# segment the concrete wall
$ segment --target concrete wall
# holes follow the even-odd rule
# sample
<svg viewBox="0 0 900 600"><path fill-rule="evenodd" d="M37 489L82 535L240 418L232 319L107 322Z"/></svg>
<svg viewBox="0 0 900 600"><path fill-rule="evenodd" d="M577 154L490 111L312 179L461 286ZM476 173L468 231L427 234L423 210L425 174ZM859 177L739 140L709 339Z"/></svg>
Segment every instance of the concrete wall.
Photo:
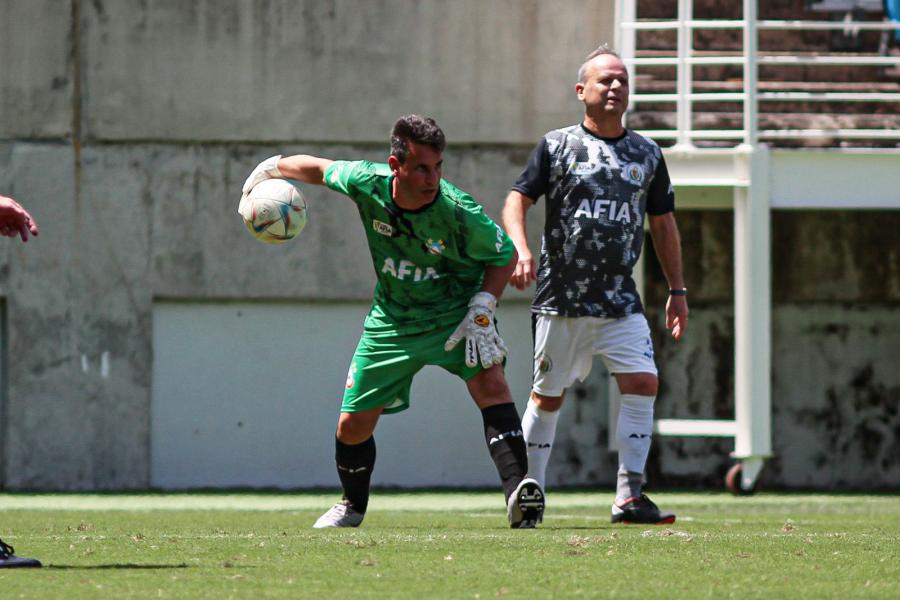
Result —
<svg viewBox="0 0 900 600"><path fill-rule="evenodd" d="M571 91L580 59L601 41L612 41L613 0L562 0L551 3L534 0L275 0L117 1L1 0L4 68L1 74L2 137L51 138L71 135L73 119L79 123L85 140L246 141L383 141L392 121L400 114L425 111L437 118L454 142L531 143L546 129L579 113Z"/></svg>
<svg viewBox="0 0 900 600"><path fill-rule="evenodd" d="M26 244L0 243L0 291L7 313L5 381L0 424L0 484L13 489L140 489L150 484L151 386L154 369L153 312L155 301L366 300L374 278L351 204L322 189L308 190L312 219L301 240L279 249L251 240L234 213L240 183L257 161L277 152L306 152L334 158L384 158L386 134L397 115L415 111L436 116L451 140L444 174L483 202L496 218L503 197L541 132L580 118L571 87L582 56L598 43L613 40L613 0L458 0L270 0L264 1L0 0L0 192L15 196L30 208L42 227L41 237ZM828 349L807 362L803 380L789 361L775 365L776 458L770 471L770 485L897 487L897 402L898 290L895 213L842 217L836 222L817 214L790 213L793 235L779 242L778 257L790 249L794 260L775 268L787 296L777 296L775 344L779 355L805 357L810 345ZM730 404L730 225L719 222L729 213L679 213L685 231L686 265L694 310L690 340L675 347L658 334L663 383L661 416L727 415ZM605 374L598 367L566 408L550 480L556 484L591 485L611 483L615 460L605 449ZM651 464L654 482L718 484L730 448L723 442L668 440L657 444ZM810 440L841 439L847 450L800 448L780 453L778 440L800 440L801 429ZM661 283L650 274L648 303L658 330ZM832 243L825 263L815 232L823 220ZM860 442L862 431L875 431L880 443ZM541 216L534 211L529 229L537 234ZM844 284L828 283L835 268ZM843 410L836 421L826 402ZM509 293L509 300L525 300L526 294Z"/></svg>
<svg viewBox="0 0 900 600"><path fill-rule="evenodd" d="M772 211L773 268L772 355L773 459L767 462L761 485L830 489L898 489L900 479L900 307L900 211ZM658 415L670 418L732 418L734 406L732 243L732 215L726 211L694 211L677 215L684 240L687 286L691 290L692 310L689 335L682 345L664 335L661 312L655 313L657 354L661 380ZM731 440L659 439L651 463L651 480L675 485L716 485L730 465ZM664 282L654 261L647 268L648 303L661 307Z"/></svg>
<svg viewBox="0 0 900 600"><path fill-rule="evenodd" d="M397 115L415 111L436 116L452 143L445 169L454 182L483 200L496 218L504 193L540 132L580 114L570 89L581 57L598 43L612 38L612 0L558 2L403 0L268 1L214 0L191 2L0 0L0 190L25 202L42 227L42 236L26 245L0 245L0 295L5 299L7 317L5 394L0 419L1 483L8 487L52 489L142 488L150 482L150 409L153 366L152 319L154 299L325 299L366 300L374 279L352 204L324 190L310 190L311 222L300 244L271 249L250 239L234 212L241 182L257 161L277 152L307 152L335 158L385 158L387 133Z"/></svg>

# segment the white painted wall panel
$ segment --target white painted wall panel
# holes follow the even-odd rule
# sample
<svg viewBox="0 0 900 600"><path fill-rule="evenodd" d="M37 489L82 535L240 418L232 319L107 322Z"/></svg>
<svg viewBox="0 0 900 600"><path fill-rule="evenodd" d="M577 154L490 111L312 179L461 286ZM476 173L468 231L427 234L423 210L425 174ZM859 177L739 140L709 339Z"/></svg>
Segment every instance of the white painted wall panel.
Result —
<svg viewBox="0 0 900 600"><path fill-rule="evenodd" d="M780 150L771 152L771 207L776 208L807 209L900 209L900 152L887 150L855 151L801 151Z"/></svg>

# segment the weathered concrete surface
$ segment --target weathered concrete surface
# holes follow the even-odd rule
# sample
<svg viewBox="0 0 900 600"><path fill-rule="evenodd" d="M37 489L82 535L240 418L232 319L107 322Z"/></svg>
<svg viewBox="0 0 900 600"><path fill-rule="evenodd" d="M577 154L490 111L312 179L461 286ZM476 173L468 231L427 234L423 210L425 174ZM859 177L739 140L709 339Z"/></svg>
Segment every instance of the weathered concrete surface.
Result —
<svg viewBox="0 0 900 600"><path fill-rule="evenodd" d="M41 236L23 245L3 245L8 252L2 270L9 275L2 284L8 307L8 391L3 418L3 453L6 483L12 487L85 489L141 486L147 481L147 395L151 354L148 317L152 294L147 275L149 231L143 212L125 204L141 199L121 180L111 187L104 173L85 171L81 199L75 196L72 151L70 147L17 144L0 158L0 184L25 202L42 227ZM93 176L105 180L98 190Z"/></svg>
<svg viewBox="0 0 900 600"><path fill-rule="evenodd" d="M153 358L151 317L154 299L212 300L365 299L374 279L352 203L322 188L308 189L311 223L298 242L276 250L252 241L234 212L240 184L257 161L277 152L306 152L334 158L384 159L386 133L395 117L406 111L429 112L444 126L450 141L444 175L483 202L493 218L540 133L579 118L570 83L583 54L612 34L612 2L443 2L439 0L199 2L0 0L0 192L16 196L33 211L43 235L27 244L0 243L0 293L7 311L5 393L0 414L0 484L11 488L66 489L142 488L149 484L150 392ZM763 481L771 486L897 488L897 361L900 325L900 212L797 212L773 213L775 453ZM729 418L733 409L732 228L730 211L679 212L693 315L687 339L676 345L660 331L664 285L652 256L647 262L647 302L655 331L662 383L659 416ZM606 451L605 375L597 368L585 385L573 390L562 419L551 476L554 485L612 484L616 458ZM649 467L653 483L721 485L730 441L658 439ZM535 250L542 205L528 217Z"/></svg>
<svg viewBox="0 0 900 600"><path fill-rule="evenodd" d="M773 213L773 353L773 459L767 462L761 484L781 487L833 489L896 489L900 483L900 371L896 369L900 346L900 239L900 213L893 211L779 211ZM678 214L684 242L687 286L691 291L691 316L688 337L675 344L665 333L661 310L665 285L654 262L647 263L648 303L657 307L650 324L654 329L661 383L658 416L670 418L733 418L734 399L732 263L729 249L733 241L730 212L700 211ZM651 479L663 484L716 485L732 462L727 454L734 449L730 440L656 438L650 469Z"/></svg>
<svg viewBox="0 0 900 600"><path fill-rule="evenodd" d="M69 125L67 100L72 96L74 70L69 58L71 11L80 15L78 58L82 84L81 104L85 138L109 140L266 140L381 141L387 133L386 123L407 112L426 112L437 118L456 141L531 142L545 130L578 117L580 110L572 90L581 58L601 41L613 41L613 0L563 0L551 3L534 0L462 0L448 3L442 0L285 0L111 1L33 2L2 0L4 64L16 65L0 79L4 113L12 108L17 119L0 127L0 136L42 137L60 135Z"/></svg>
<svg viewBox="0 0 900 600"><path fill-rule="evenodd" d="M71 36L72 23L70 3L57 0L0 0L0 138L40 139L65 137L71 132L73 89L71 54L72 45Z"/></svg>
<svg viewBox="0 0 900 600"><path fill-rule="evenodd" d="M808 302L859 303L887 303L896 305L900 300L900 210L888 211L854 211L776 212L772 228L777 268L773 272L773 300L777 303Z"/></svg>
<svg viewBox="0 0 900 600"><path fill-rule="evenodd" d="M780 357L775 376L778 401L773 406L773 433L777 455L772 465L773 476L788 486L845 489L897 488L900 483L900 370L896 369L900 344L900 309L861 303L851 307L825 306L815 309L815 319L810 319L808 306L788 305L779 308L775 323L779 334L775 341L773 355Z"/></svg>

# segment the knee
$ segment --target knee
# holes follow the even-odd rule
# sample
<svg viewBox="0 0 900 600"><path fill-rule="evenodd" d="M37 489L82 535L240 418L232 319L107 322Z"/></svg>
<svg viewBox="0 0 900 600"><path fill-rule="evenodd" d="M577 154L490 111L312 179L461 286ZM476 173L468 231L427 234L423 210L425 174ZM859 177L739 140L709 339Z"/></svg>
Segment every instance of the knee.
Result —
<svg viewBox="0 0 900 600"><path fill-rule="evenodd" d="M627 394L645 396L656 396L658 392L658 380L657 376L651 373L633 373L635 374L619 375L617 377L618 386L621 394Z"/></svg>
<svg viewBox="0 0 900 600"><path fill-rule="evenodd" d="M502 368L496 365L481 371L467 383L471 395L480 408L484 408L487 406L512 402L507 382Z"/></svg>
<svg viewBox="0 0 900 600"><path fill-rule="evenodd" d="M364 442L371 437L372 433L371 427L365 422L353 417L354 413L342 413L338 423L336 435L337 439L343 443L349 445L355 445Z"/></svg>
<svg viewBox="0 0 900 600"><path fill-rule="evenodd" d="M563 395L557 396L548 396L540 394L536 392L531 392L531 401L540 409L549 412L554 412L559 411L562 405L564 397Z"/></svg>

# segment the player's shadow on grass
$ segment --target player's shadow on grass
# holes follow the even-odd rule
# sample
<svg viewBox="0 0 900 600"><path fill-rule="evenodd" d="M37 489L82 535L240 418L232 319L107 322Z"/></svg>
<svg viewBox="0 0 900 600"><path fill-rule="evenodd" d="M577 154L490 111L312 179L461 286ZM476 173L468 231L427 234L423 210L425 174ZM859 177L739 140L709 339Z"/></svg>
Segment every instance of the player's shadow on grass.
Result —
<svg viewBox="0 0 900 600"><path fill-rule="evenodd" d="M192 568L188 565L183 563L177 564L146 564L122 563L120 564L80 565L60 565L56 564L50 565L45 565L44 569L53 570L116 570L120 569L127 570L145 570L168 569L183 569Z"/></svg>
<svg viewBox="0 0 900 600"><path fill-rule="evenodd" d="M588 530L592 531L603 530L622 530L618 527L609 525L583 526L548 525L543 524L536 529L542 529L554 531L563 531L570 530L574 531L579 530Z"/></svg>

